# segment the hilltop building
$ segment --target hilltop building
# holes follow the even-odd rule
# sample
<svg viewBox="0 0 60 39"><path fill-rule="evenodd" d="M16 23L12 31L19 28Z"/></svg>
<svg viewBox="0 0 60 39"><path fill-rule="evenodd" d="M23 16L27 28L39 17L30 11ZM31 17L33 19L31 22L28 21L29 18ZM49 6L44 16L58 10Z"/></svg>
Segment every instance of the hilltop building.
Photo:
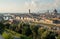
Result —
<svg viewBox="0 0 60 39"><path fill-rule="evenodd" d="M57 10L55 8L54 13L55 14L57 14Z"/></svg>

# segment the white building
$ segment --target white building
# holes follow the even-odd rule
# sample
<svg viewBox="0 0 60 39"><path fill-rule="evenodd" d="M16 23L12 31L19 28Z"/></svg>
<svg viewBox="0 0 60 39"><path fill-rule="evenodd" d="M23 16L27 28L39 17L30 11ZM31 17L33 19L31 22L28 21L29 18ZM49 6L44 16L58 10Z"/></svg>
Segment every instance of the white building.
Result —
<svg viewBox="0 0 60 39"><path fill-rule="evenodd" d="M12 19L12 16L8 14L4 14L3 19L6 20Z"/></svg>

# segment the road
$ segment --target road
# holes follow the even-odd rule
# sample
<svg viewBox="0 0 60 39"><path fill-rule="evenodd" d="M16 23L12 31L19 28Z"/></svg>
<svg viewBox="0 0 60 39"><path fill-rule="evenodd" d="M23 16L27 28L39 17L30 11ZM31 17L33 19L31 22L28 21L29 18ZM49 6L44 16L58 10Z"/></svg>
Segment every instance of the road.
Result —
<svg viewBox="0 0 60 39"><path fill-rule="evenodd" d="M0 34L0 39L5 39L1 36Z"/></svg>

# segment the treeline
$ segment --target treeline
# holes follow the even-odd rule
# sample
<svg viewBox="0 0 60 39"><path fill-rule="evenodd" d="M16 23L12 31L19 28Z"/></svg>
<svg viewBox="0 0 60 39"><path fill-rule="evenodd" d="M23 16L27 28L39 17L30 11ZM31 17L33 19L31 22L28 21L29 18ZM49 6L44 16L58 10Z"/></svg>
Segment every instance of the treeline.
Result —
<svg viewBox="0 0 60 39"><path fill-rule="evenodd" d="M2 23L0 23L0 33L2 34L5 29L8 29L20 34L25 35L19 38L23 39L30 39L28 38L23 37L25 36L30 37L32 39L60 39L60 36L57 32L46 29L42 28L41 25L33 24L26 23L22 22L21 22L17 24L13 23L12 24L6 23L5 25Z"/></svg>

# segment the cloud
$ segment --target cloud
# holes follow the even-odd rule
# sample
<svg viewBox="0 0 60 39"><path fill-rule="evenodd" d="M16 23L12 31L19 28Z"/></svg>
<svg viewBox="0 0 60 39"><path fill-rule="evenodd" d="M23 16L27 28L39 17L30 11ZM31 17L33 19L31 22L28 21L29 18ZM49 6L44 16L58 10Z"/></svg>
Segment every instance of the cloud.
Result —
<svg viewBox="0 0 60 39"><path fill-rule="evenodd" d="M39 0L31 0L31 2L25 2L26 9L30 9L29 8L33 10L33 11L36 10L46 10L58 8L60 5L60 0L55 0L51 3L39 3Z"/></svg>
<svg viewBox="0 0 60 39"><path fill-rule="evenodd" d="M41 10L42 11L42 10L51 10L55 8L60 8L60 0L53 0L53 2L49 2L50 0L43 0L43 2L41 2L41 0L26 0L26 1L23 0L21 3L20 2L18 3L18 2L14 2L12 1L12 2L7 2L6 4L5 1L0 3L0 13L2 11L2 12L4 11L4 12L7 12L8 11L8 12L28 12L28 9L31 9L31 12L37 12ZM49 1L46 3L46 1ZM51 0L52 1L52 0ZM20 3L20 4L19 3ZM22 3L22 4L21 4Z"/></svg>
<svg viewBox="0 0 60 39"><path fill-rule="evenodd" d="M58 7L60 6L60 0L55 0L54 4L57 8Z"/></svg>
<svg viewBox="0 0 60 39"><path fill-rule="evenodd" d="M38 8L36 3L33 1L29 2L25 2L25 8L27 9L31 9L33 11Z"/></svg>

